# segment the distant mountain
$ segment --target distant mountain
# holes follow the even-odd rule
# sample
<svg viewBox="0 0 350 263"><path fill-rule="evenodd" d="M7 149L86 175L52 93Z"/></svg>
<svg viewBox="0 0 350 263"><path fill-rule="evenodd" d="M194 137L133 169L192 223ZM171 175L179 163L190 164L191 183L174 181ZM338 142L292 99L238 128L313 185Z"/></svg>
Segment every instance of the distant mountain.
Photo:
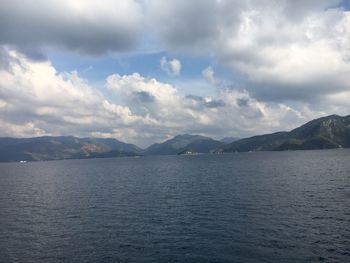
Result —
<svg viewBox="0 0 350 263"><path fill-rule="evenodd" d="M239 140L242 138L236 137L225 137L220 140L220 141L224 143L231 143Z"/></svg>
<svg viewBox="0 0 350 263"><path fill-rule="evenodd" d="M289 132L280 132L243 139L218 148L215 152L239 152L256 151L291 150L321 149L342 148L346 148L350 147L350 115L343 117L336 115L329 116L313 120Z"/></svg>
<svg viewBox="0 0 350 263"><path fill-rule="evenodd" d="M211 138L198 135L193 135L185 134L183 135L179 135L173 138L162 143L157 143L152 145L145 150L142 154L149 155L170 155L177 154L189 151L200 153L208 153L219 147L225 143L211 139Z"/></svg>
<svg viewBox="0 0 350 263"><path fill-rule="evenodd" d="M82 158L100 158L136 155L141 152L141 149L134 145L121 142L117 140L113 139L87 138L80 138L69 136L61 136L57 137L45 136L46 137L24 138L19 139L15 138L0 138L0 161L4 162L26 160L26 161L45 160L71 159Z"/></svg>
<svg viewBox="0 0 350 263"><path fill-rule="evenodd" d="M64 136L54 137L48 136L32 138L0 138L0 162L48 160L87 158L100 158L126 156L149 155L165 155L188 154L217 152L215 153L229 152L266 151L319 149L344 148L350 148L350 115L344 117L332 115L311 121L289 132L279 132L271 134L256 136L239 140L228 144L204 136L187 134L179 135L162 143L154 144L144 150L132 144L124 143L115 139L87 138L79 138L71 136ZM230 140L226 137L224 141Z"/></svg>

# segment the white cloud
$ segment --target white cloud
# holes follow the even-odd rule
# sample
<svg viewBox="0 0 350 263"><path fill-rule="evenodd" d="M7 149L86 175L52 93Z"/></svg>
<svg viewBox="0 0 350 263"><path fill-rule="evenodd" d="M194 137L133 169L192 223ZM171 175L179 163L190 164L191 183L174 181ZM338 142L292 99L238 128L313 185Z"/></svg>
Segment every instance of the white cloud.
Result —
<svg viewBox="0 0 350 263"><path fill-rule="evenodd" d="M168 60L167 58L163 56L160 61L160 65L162 70L168 74L172 76L176 76L180 75L181 69L182 66L180 61L177 59Z"/></svg>
<svg viewBox="0 0 350 263"><path fill-rule="evenodd" d="M210 66L206 68L202 71L202 75L206 80L207 82L213 85L218 85L220 82L215 78L215 74L213 68Z"/></svg>
<svg viewBox="0 0 350 263"><path fill-rule="evenodd" d="M269 0L236 1L224 0L217 1L207 0L195 1L149 0L103 1L103 4L93 0L83 1L53 1L35 0L27 4L14 0L5 0L0 3L0 44L14 47L32 57L40 57L40 52L46 47L62 48L88 54L98 54L135 49L138 45L148 46L146 42L152 39L162 50L188 52L207 56L230 68L234 74L247 80L246 89L257 99L267 101L284 102L293 100L311 103L315 96L322 97L348 91L350 87L350 13L339 6L341 0L311 0L307 1ZM181 62L177 59L169 60L165 56L160 60L161 68L168 74L174 76L181 74ZM6 66L7 61L0 61L0 66ZM214 81L208 79L210 71L206 71L207 80Z"/></svg>
<svg viewBox="0 0 350 263"><path fill-rule="evenodd" d="M147 2L150 12L153 16L152 20L158 25L156 30L166 47L172 50L212 56L220 63L229 67L234 74L239 75L247 80L246 88L256 97L262 100L280 102L295 101L311 103L315 96L322 97L350 90L350 12L338 6L342 2L337 0L307 1L272 0L232 1L227 0L215 1L155 1ZM206 71L206 77L211 79L210 71ZM192 21L195 16L197 21Z"/></svg>
<svg viewBox="0 0 350 263"><path fill-rule="evenodd" d="M107 0L102 4L95 1L48 1L36 0L27 5L15 0L0 3L0 44L11 48L0 48L0 121L2 135L21 136L34 136L42 134L71 134L83 136L115 136L120 139L143 145L185 132L217 136L234 135L242 137L266 132L289 129L312 118L331 113L348 114L350 110L350 12L338 7L339 1L328 0L292 1L287 0L217 1L205 0L197 1L137 0L117 1ZM48 47L56 49L60 48L90 55L134 49L149 38L156 39L163 50L194 54L208 57L232 70L233 75L243 79L244 87L231 89L224 83L216 78L213 68L209 67L203 70L202 75L211 85L220 86L215 96L181 95L177 87L136 73L128 75L113 74L106 79L106 85L118 99L118 103L105 95L105 91L94 88L76 72L58 72L49 61L34 62L27 57L40 57L40 51ZM181 75L181 61L164 57L160 61L161 69L171 76Z"/></svg>
<svg viewBox="0 0 350 263"><path fill-rule="evenodd" d="M147 138L153 138L153 140L158 140L173 136L180 133L198 133L216 137L220 137L230 134L235 134L242 137L252 135L263 132L269 132L294 128L296 124L300 124L320 114L320 113L309 110L307 107L300 110L294 109L283 104L267 104L252 98L247 91L241 90L222 89L216 96L209 96L205 97L193 95L181 96L175 86L160 82L152 78L146 78L136 73L129 75L112 75L107 78L107 86L126 102L132 112L144 117L154 120L151 126L142 127L143 134L148 133Z"/></svg>
<svg viewBox="0 0 350 263"><path fill-rule="evenodd" d="M67 73L58 73L50 62L34 62L17 52L6 50L11 62L6 69L0 69L0 109L1 136L67 135L113 137L143 146L182 133L196 133L218 137L222 137L228 134L235 134L239 136L247 136L262 132L274 131L291 126L309 119L312 113L304 113L281 104L269 105L252 98L246 90L222 90L215 96L204 97L192 95L184 96L179 93L177 87L159 81L153 78L147 78L137 73L122 76L117 74L110 75L106 80L106 87L119 98L120 103L116 103L110 100L100 91L90 85L75 72Z"/></svg>
<svg viewBox="0 0 350 263"><path fill-rule="evenodd" d="M236 35L224 36L220 50L220 59L234 70L246 75L251 84L251 90L259 97L266 99L284 101L289 100L310 101L315 95L322 96L350 89L350 63L346 57L348 53L345 39L350 39L350 33L345 30L350 13L332 9L315 14L310 14L297 23L286 20L278 14L272 15L262 11L243 15L243 21Z"/></svg>
<svg viewBox="0 0 350 263"><path fill-rule="evenodd" d="M0 113L0 120L2 124L2 135L11 136L35 136L39 134L49 134L53 135L72 134L86 136L97 129L103 131L108 131L115 127L126 127L136 122L142 122L143 119L132 114L127 106L116 105L109 101L96 89L92 87L84 80L80 78L76 72L66 73L61 73L57 72L50 62L33 62L17 52L13 51L8 51L8 55L12 60L9 65L9 69L0 69L0 100L3 101Z"/></svg>

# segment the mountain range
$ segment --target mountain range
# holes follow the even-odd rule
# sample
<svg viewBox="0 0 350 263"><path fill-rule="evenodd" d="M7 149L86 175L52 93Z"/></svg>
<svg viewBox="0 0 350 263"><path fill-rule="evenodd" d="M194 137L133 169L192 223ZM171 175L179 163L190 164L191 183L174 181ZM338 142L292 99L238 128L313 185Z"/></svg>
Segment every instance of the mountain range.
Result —
<svg viewBox="0 0 350 263"><path fill-rule="evenodd" d="M162 143L155 143L144 150L132 144L122 142L115 139L91 138L79 138L71 136L64 136L54 137L48 136L32 138L12 138L6 137L0 138L0 162L17 162L23 160L28 161L47 160L97 158L149 155L170 155L194 153L218 153L260 151L306 150L313 149L350 148L350 115L343 117L335 115L325 117L313 120L289 132L280 132L252 137L243 139L232 137L225 138L220 141L205 136L185 134L176 136Z"/></svg>
<svg viewBox="0 0 350 263"><path fill-rule="evenodd" d="M0 161L5 162L25 160L25 161L48 160L92 158L101 158L110 157L129 156L136 155L142 151L141 149L134 145L121 142L117 140L113 139L87 138L79 138L71 136L61 136L57 137L45 136L44 137L28 138L0 138Z"/></svg>
<svg viewBox="0 0 350 263"><path fill-rule="evenodd" d="M239 140L230 144L228 144L218 148L215 152L219 153L222 152L236 152L259 151L271 151L294 150L330 149L335 148L350 148L350 115L343 117L336 115L329 116L313 120L289 132L279 132L271 134L256 136Z"/></svg>
<svg viewBox="0 0 350 263"><path fill-rule="evenodd" d="M223 145L223 143L204 136L184 134L175 137L162 143L156 143L145 149L142 149L132 144L124 143L115 139L91 138L79 138L71 136L64 136L54 137L48 136L32 138L0 138L0 162L36 161L41 160L79 159L92 158L101 158L146 155L175 155L187 151L198 153L208 153Z"/></svg>

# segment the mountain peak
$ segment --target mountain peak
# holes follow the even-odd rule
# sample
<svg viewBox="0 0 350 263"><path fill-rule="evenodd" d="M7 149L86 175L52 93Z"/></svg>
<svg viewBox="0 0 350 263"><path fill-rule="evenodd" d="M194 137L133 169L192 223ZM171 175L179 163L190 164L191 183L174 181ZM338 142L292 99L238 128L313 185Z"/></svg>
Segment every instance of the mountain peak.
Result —
<svg viewBox="0 0 350 263"><path fill-rule="evenodd" d="M190 150L195 151L199 153L207 153L215 149L223 144L223 143L204 136L198 135L184 134L180 134L162 143L153 144L144 151L145 154L150 155L167 155L176 154Z"/></svg>
<svg viewBox="0 0 350 263"><path fill-rule="evenodd" d="M177 135L171 139L187 139L202 138L206 138L211 139L211 138L200 135L186 134L181 134Z"/></svg>

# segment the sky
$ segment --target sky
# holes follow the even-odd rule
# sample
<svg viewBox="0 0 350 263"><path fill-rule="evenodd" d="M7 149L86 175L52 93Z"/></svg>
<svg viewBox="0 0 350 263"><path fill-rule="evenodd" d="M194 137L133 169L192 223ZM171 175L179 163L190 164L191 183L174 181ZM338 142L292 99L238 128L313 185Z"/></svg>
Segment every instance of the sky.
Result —
<svg viewBox="0 0 350 263"><path fill-rule="evenodd" d="M114 138L143 147L168 139L178 134L199 134L218 139L229 136L242 138L260 134L292 129L312 119L332 114L350 115L350 0L191 0L74 0L33 0L29 1L9 0L0 0L0 136L23 137L70 135L82 137L93 137Z"/></svg>

